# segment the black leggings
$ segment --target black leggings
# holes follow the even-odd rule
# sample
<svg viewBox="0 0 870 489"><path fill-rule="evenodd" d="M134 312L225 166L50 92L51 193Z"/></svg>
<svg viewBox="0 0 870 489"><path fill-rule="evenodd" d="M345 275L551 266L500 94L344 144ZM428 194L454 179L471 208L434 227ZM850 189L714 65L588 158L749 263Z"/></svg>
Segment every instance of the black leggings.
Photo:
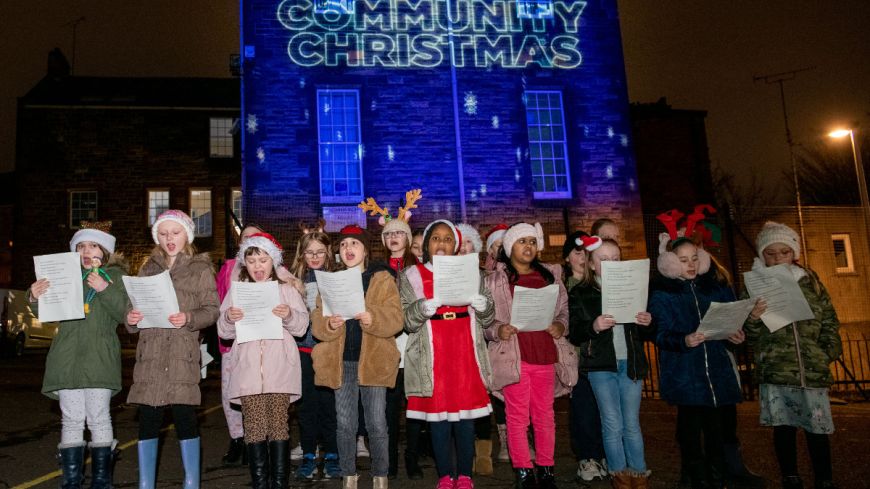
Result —
<svg viewBox="0 0 870 489"><path fill-rule="evenodd" d="M458 422L442 421L429 423L436 468L439 478L448 475L455 477L460 475L471 476L474 453L474 420L464 419ZM455 447L456 461L456 469L454 473L451 457L451 446Z"/></svg>
<svg viewBox="0 0 870 489"><path fill-rule="evenodd" d="M791 426L774 426L774 446L782 477L799 475L797 467L797 445L796 437L798 428ZM828 434L815 434L804 431L809 454L813 468L814 476L817 481L832 481L832 471L830 442Z"/></svg>
<svg viewBox="0 0 870 489"><path fill-rule="evenodd" d="M152 406L140 405L138 409L139 423L139 439L144 440L157 438L164 420L164 412L167 407L171 408L176 433L179 440L193 439L199 437L198 423L194 405L181 405L177 404L168 406Z"/></svg>

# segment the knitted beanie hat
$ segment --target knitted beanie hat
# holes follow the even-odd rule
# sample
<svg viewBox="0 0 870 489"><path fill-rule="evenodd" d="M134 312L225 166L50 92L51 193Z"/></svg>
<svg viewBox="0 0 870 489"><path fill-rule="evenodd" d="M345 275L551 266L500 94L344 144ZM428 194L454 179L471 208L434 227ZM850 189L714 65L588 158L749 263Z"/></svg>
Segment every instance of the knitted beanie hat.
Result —
<svg viewBox="0 0 870 489"><path fill-rule="evenodd" d="M758 234L756 240L756 248L758 256L761 257L765 248L775 243L781 243L791 248L794 252L794 258L796 262L800 257L801 247L799 235L791 228L784 224L771 221L767 221Z"/></svg>
<svg viewBox="0 0 870 489"><path fill-rule="evenodd" d="M544 237L542 228L540 223L531 224L525 223L518 223L507 230L503 238L503 248L507 256L510 258L513 246L517 240L523 237L535 237L537 240L537 251L544 250Z"/></svg>
<svg viewBox="0 0 870 489"><path fill-rule="evenodd" d="M367 256L371 256L370 249L370 238L366 230L357 225L345 225L339 232L338 238L335 242L338 250L340 248L340 244L344 239L353 238L359 241L363 244Z"/></svg>
<svg viewBox="0 0 870 489"><path fill-rule="evenodd" d="M473 251L476 253L481 253L483 244L479 233L474 227L469 224L465 223L461 223L456 225L464 240L469 240L473 245Z"/></svg>
<svg viewBox="0 0 870 489"><path fill-rule="evenodd" d="M237 256L237 261L244 264L246 251L251 248L256 248L268 254L273 259L273 267L277 270L283 261L283 248L277 240L269 233L262 232L256 233L243 240L240 246Z"/></svg>
<svg viewBox="0 0 870 489"><path fill-rule="evenodd" d="M75 252L78 244L82 242L94 242L101 246L110 253L114 253L115 248L116 238L107 232L92 228L82 228L74 234L70 242L70 251Z"/></svg>
<svg viewBox="0 0 870 489"><path fill-rule="evenodd" d="M381 239L384 246L386 247L386 241L385 234L396 231L404 231L409 244L413 235L410 227L406 221L402 219L390 219L385 223L381 232Z"/></svg>
<svg viewBox="0 0 870 489"><path fill-rule="evenodd" d="M159 215L152 226L151 232L155 244L159 244L158 235L158 228L161 223L167 221L173 221L178 223L185 229L189 244L192 244L194 240L195 225L192 219L183 211L172 209L164 212Z"/></svg>

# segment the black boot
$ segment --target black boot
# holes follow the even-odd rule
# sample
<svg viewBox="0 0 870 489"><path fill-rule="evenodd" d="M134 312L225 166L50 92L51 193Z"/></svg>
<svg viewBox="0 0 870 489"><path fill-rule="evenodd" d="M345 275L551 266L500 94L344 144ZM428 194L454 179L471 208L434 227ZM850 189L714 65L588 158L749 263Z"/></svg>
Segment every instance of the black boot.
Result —
<svg viewBox="0 0 870 489"><path fill-rule="evenodd" d="M417 454L406 451L405 454L405 465L407 476L409 480L420 480L424 478L422 470L419 465L418 460Z"/></svg>
<svg viewBox="0 0 870 489"><path fill-rule="evenodd" d="M81 445L59 449L58 458L62 471L62 476L61 489L81 489L84 477L83 472L85 445L83 442Z"/></svg>
<svg viewBox="0 0 870 489"><path fill-rule="evenodd" d="M227 451L222 458L222 464L236 464L240 462L244 465L246 461L246 452L244 440L241 436L240 438L231 438Z"/></svg>
<svg viewBox="0 0 870 489"><path fill-rule="evenodd" d="M728 480L741 487L761 489L766 488L766 482L764 478L754 473L747 468L743 460L742 451L740 444L737 443L733 444L726 444L723 446L724 452L725 469Z"/></svg>
<svg viewBox="0 0 870 489"><path fill-rule="evenodd" d="M537 489L538 487L533 468L518 468L514 470L516 475L515 488L518 489Z"/></svg>
<svg viewBox="0 0 870 489"><path fill-rule="evenodd" d="M790 476L786 476L782 478L782 489L802 489L804 488L802 480L799 476L795 475Z"/></svg>
<svg viewBox="0 0 870 489"><path fill-rule="evenodd" d="M702 459L700 460L694 460L687 462L686 467L689 482L689 486L692 489L709 489L710 487L708 483L706 462Z"/></svg>
<svg viewBox="0 0 870 489"><path fill-rule="evenodd" d="M540 489L558 489L555 481L554 468L553 466L537 466L537 487Z"/></svg>
<svg viewBox="0 0 870 489"><path fill-rule="evenodd" d="M273 440L269 442L269 449L271 488L274 489L286 489L288 485L289 463L289 440Z"/></svg>
<svg viewBox="0 0 870 489"><path fill-rule="evenodd" d="M112 443L107 446L90 446L92 465L91 489L112 489L113 473L114 465L117 455L117 450L113 450Z"/></svg>
<svg viewBox="0 0 870 489"><path fill-rule="evenodd" d="M248 464L252 480L252 489L269 489L269 471L268 467L269 459L269 447L266 441L247 444Z"/></svg>

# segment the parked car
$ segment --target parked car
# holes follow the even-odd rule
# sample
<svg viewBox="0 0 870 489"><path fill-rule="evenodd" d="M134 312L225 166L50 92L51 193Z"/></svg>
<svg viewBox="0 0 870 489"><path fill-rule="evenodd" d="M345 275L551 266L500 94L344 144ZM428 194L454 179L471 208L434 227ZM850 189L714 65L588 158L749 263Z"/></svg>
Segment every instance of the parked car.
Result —
<svg viewBox="0 0 870 489"><path fill-rule="evenodd" d="M21 356L26 348L48 348L57 333L59 322L48 322L42 323L34 313L26 297L26 292L21 290L7 289L0 289L0 296L3 300L0 309L0 325L2 329L2 349L4 354L16 356Z"/></svg>

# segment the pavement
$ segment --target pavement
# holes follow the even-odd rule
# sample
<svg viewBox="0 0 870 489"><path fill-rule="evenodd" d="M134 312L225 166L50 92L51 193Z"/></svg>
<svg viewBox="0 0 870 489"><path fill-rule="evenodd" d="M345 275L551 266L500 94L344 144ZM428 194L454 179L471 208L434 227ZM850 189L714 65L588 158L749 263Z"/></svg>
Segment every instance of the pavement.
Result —
<svg viewBox="0 0 870 489"><path fill-rule="evenodd" d="M39 394L45 351L33 351L20 359L0 359L0 488L58 488L60 474L54 456L59 439L60 415L57 403ZM832 442L835 480L841 488L870 488L870 403L852 403L832 407L836 429ZM203 452L202 488L249 487L250 480L246 466L223 466L221 459L229 441L219 400L219 372L210 369L208 379L202 382L203 401L200 413ZM679 473L679 454L674 435L676 410L659 400L644 399L641 408L641 421L646 447L647 464L653 473L650 483L651 488L675 488ZM779 487L777 466L774 458L771 429L758 426L758 403L749 401L738 406L738 428L748 466L770 481L768 487ZM137 487L136 439L138 426L135 406L124 404L126 389L113 400L113 422L121 451L115 473L115 488ZM560 488L609 488L609 482L579 483L574 477L577 466L571 453L567 432L567 400L561 399L556 402L557 423L556 470ZM178 445L167 415L158 469L158 488L180 487L183 476ZM475 486L485 488L509 488L513 481L513 472L508 463L496 463L493 476L475 476ZM401 464L399 477L389 483L391 488L434 488L436 480L432 460L425 457L421 462L426 478L422 481L406 480ZM316 480L303 482L291 481L292 488L340 488L339 481ZM813 481L803 441L799 441L799 461L804 480ZM369 459L359 458L360 488L370 488ZM124 384L129 387L132 359L125 355Z"/></svg>

